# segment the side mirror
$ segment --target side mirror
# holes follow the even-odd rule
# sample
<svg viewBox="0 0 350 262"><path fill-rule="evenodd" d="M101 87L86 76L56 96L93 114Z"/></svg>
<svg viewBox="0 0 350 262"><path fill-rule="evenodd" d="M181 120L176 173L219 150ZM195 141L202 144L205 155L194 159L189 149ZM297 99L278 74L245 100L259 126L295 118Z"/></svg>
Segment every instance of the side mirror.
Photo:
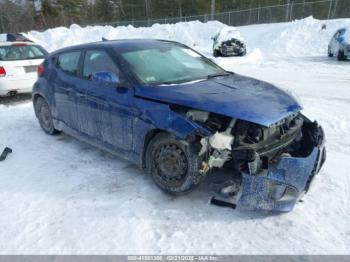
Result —
<svg viewBox="0 0 350 262"><path fill-rule="evenodd" d="M91 79L93 81L109 84L119 84L120 82L119 75L118 77L115 73L107 71L104 71L100 72L96 72L92 74Z"/></svg>

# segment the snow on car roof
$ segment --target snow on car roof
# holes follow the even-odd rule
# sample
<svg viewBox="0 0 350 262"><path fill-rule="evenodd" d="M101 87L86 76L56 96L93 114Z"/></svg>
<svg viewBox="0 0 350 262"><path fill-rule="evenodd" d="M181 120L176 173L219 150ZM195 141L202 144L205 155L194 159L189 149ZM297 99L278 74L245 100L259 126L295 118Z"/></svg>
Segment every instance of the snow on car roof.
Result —
<svg viewBox="0 0 350 262"><path fill-rule="evenodd" d="M7 34L0 34L0 42L6 42L7 40Z"/></svg>
<svg viewBox="0 0 350 262"><path fill-rule="evenodd" d="M237 39L241 41L244 41L243 37L242 37L240 32L234 27L229 26L225 26L220 30L217 41L220 42L228 40L233 38Z"/></svg>

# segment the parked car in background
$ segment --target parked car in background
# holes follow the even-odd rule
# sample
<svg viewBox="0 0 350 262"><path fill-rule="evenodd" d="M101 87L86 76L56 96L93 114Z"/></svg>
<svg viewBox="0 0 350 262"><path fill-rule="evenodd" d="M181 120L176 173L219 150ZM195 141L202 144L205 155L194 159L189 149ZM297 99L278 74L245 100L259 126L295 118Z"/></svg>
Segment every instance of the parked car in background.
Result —
<svg viewBox="0 0 350 262"><path fill-rule="evenodd" d="M350 58L350 28L342 28L336 31L336 32L331 39L329 44L328 47L328 56L331 57L336 56L340 61L343 60Z"/></svg>
<svg viewBox="0 0 350 262"><path fill-rule="evenodd" d="M22 34L20 33L8 33L6 34L0 34L0 42L12 42L16 41L25 42L33 42Z"/></svg>
<svg viewBox="0 0 350 262"><path fill-rule="evenodd" d="M243 39L238 30L232 27L224 27L217 35L213 37L213 56L215 57L222 56L226 57L231 56L244 56L246 53L246 46Z"/></svg>
<svg viewBox="0 0 350 262"><path fill-rule="evenodd" d="M32 97L36 116L43 131L50 135L63 131L86 142L129 160L143 168L151 175L156 185L166 192L175 195L185 194L200 185L210 170L227 167L230 177L224 181L212 203L228 205L239 208L289 211L308 189L325 160L324 134L322 129L316 122L312 122L301 113L301 106L293 96L268 83L226 71L207 58L186 46L175 42L156 40L120 40L94 43L65 48L50 54L38 68L39 79L34 86Z"/></svg>
<svg viewBox="0 0 350 262"><path fill-rule="evenodd" d="M30 93L34 84L37 79L37 66L42 63L43 60L48 53L44 48L34 43L25 41L6 41L4 42L0 42L0 96L13 95L19 93Z"/></svg>

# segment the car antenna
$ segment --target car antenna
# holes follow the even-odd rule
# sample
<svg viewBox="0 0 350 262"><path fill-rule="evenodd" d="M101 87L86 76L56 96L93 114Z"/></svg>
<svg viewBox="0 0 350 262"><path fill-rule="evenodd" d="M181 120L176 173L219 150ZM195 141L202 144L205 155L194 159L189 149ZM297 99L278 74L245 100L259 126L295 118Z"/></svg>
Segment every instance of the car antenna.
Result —
<svg viewBox="0 0 350 262"><path fill-rule="evenodd" d="M102 36L102 41L109 41L107 38L103 37Z"/></svg>

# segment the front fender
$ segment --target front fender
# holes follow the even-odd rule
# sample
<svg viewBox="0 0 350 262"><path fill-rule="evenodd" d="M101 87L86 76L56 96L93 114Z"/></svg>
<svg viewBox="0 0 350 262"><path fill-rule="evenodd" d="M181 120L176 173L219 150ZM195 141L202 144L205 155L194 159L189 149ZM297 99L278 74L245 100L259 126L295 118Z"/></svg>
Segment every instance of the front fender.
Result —
<svg viewBox="0 0 350 262"><path fill-rule="evenodd" d="M205 136L212 134L209 130L193 122L172 110L168 104L141 98L136 98L136 105L138 112L138 116L134 118L133 125L133 150L142 162L142 153L144 149L144 144L147 133L155 129L164 131L172 134L181 139L184 139L191 135L195 134Z"/></svg>

